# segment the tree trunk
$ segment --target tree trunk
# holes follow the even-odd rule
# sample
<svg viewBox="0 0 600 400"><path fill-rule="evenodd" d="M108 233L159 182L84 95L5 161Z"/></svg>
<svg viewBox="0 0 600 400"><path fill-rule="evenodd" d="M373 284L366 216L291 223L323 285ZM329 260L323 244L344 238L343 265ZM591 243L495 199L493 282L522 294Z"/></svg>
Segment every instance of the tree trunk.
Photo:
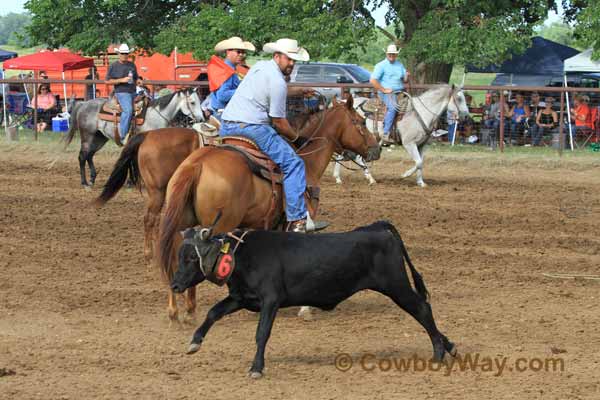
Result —
<svg viewBox="0 0 600 400"><path fill-rule="evenodd" d="M415 83L429 84L444 83L448 83L452 72L453 64L432 63L428 64L420 63L408 71L411 71L411 81Z"/></svg>

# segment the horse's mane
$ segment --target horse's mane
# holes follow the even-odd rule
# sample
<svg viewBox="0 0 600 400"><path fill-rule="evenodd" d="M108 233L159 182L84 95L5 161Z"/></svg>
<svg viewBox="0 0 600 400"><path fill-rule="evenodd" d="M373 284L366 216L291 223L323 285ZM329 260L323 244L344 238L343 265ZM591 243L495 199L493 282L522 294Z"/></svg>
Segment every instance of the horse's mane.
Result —
<svg viewBox="0 0 600 400"><path fill-rule="evenodd" d="M157 107L157 105L160 110L163 110L171 101L175 95L179 93L179 91L177 91L167 95L159 97L159 98L151 100L148 105L150 107Z"/></svg>
<svg viewBox="0 0 600 400"><path fill-rule="evenodd" d="M172 100L174 96L180 93L189 94L195 90L192 88L184 88L186 89L181 89L167 95L159 97L159 98L151 100L148 105L148 106L153 107L159 106L159 110L163 110Z"/></svg>

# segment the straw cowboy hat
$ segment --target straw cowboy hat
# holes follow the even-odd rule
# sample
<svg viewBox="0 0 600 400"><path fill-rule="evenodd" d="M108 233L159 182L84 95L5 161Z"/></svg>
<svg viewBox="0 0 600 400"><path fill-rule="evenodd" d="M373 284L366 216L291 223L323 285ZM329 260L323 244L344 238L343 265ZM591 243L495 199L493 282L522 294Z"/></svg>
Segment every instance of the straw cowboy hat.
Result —
<svg viewBox="0 0 600 400"><path fill-rule="evenodd" d="M310 57L308 52L303 48L299 47L297 41L292 39L282 38L273 43L268 43L263 46L263 51L267 53L273 53L277 52L285 54L288 57L293 60L300 61L309 61Z"/></svg>
<svg viewBox="0 0 600 400"><path fill-rule="evenodd" d="M386 50L386 54L397 54L400 52L395 44L391 44L389 45L388 45Z"/></svg>
<svg viewBox="0 0 600 400"><path fill-rule="evenodd" d="M130 49L128 45L124 43L117 48L114 48L114 49L117 53L124 54L129 54L132 50L133 52L133 48Z"/></svg>
<svg viewBox="0 0 600 400"><path fill-rule="evenodd" d="M228 39L221 41L216 45L214 49L217 53L221 52L225 52L227 50L237 49L241 50L254 51L256 50L254 45L248 41L244 41L239 37L235 36Z"/></svg>

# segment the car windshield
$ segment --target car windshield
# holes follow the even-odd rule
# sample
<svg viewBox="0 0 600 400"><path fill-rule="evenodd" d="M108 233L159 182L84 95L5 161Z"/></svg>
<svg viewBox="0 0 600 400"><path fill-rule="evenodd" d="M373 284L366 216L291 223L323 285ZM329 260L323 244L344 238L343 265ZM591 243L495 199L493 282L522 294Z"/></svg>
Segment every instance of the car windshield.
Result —
<svg viewBox="0 0 600 400"><path fill-rule="evenodd" d="M364 83L369 82L370 78L370 72L364 68L356 65L347 65L346 67L349 72L353 75L355 79L362 83Z"/></svg>

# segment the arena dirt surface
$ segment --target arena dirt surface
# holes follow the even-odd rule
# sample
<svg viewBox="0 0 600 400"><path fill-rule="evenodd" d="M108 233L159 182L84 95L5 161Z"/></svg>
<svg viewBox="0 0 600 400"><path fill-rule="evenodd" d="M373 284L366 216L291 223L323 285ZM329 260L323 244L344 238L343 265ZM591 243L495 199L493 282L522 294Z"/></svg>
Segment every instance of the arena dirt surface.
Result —
<svg viewBox="0 0 600 400"><path fill-rule="evenodd" d="M370 188L360 174L344 172L345 184L337 187L328 175L322 186L322 218L332 223L332 230L345 230L380 219L390 219L401 232L413 261L427 283L438 328L457 344L460 354L508 360L504 372L480 364L478 370L426 371L399 371L396 366L400 359L431 358L431 344L423 328L385 297L371 292L360 292L331 312L318 312L310 323L296 317L297 308L280 311L267 348L265 378L254 382L246 376L254 354L257 315L244 311L225 318L213 327L199 353L189 357L184 353L196 325L170 326L166 312L166 295L156 271L144 264L142 250L142 216L145 199L137 192L123 192L102 211L88 205L100 188L88 193L80 188L75 148L46 170L48 155L33 147L0 148L0 399L436 399L600 399L599 281L551 279L541 273L599 274L600 256L600 200L598 162L536 157L509 159L483 153L448 155L432 152L426 171L427 189L417 188L413 179L401 180L399 174L410 165L403 152L388 153L372 170L379 184ZM211 305L224 296L226 290L206 283L199 288L198 325ZM514 364L522 357L536 370L545 359L562 359L564 370L517 371ZM118 152L104 150L97 157L100 186L107 177ZM348 353L355 362L348 372L338 371L333 364L337 354Z"/></svg>

